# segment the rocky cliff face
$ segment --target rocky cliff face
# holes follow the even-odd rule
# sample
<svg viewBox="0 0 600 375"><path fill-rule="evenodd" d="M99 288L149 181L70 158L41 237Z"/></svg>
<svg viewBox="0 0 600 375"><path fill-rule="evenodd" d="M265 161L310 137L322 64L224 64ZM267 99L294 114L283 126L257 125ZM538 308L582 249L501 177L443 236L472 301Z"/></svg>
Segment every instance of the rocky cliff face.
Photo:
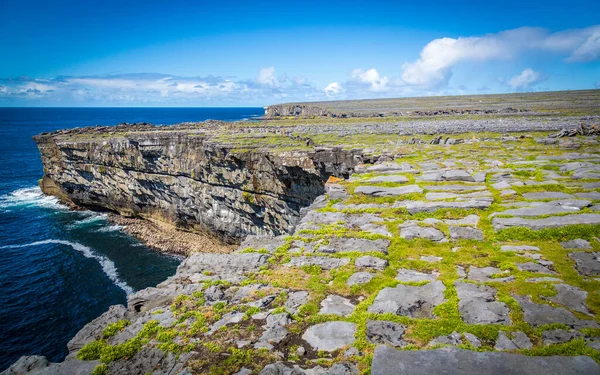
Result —
<svg viewBox="0 0 600 375"><path fill-rule="evenodd" d="M106 209L128 216L134 216L171 223L183 228L214 233L227 242L234 242L250 234L275 235L287 233L294 228L301 208L307 206L324 191L324 184L328 177L348 175L362 159L360 151L348 151L337 148L324 148L284 152L267 149L242 150L215 140L214 135L202 129L161 128L147 125L143 131L131 131L126 127L108 129L100 128L45 134L34 137L42 155L45 174L40 184L44 192L80 206Z"/></svg>

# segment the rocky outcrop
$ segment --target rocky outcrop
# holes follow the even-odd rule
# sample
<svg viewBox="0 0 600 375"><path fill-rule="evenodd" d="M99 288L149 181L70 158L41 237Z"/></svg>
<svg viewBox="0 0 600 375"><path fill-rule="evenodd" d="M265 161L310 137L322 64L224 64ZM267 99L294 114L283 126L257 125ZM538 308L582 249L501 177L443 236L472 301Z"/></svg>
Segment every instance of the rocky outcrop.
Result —
<svg viewBox="0 0 600 375"><path fill-rule="evenodd" d="M511 107L499 109L477 109L451 108L432 110L421 110L407 111L400 107L381 111L365 110L358 109L354 110L342 111L338 109L326 109L318 105L298 103L291 103L287 104L281 104L264 107L266 118L290 117L323 117L342 118L359 117L366 118L407 116L426 117L430 116L471 115L510 114L525 112L530 111L526 109L516 109Z"/></svg>
<svg viewBox="0 0 600 375"><path fill-rule="evenodd" d="M347 176L362 159L361 151L336 148L318 148L288 152L266 148L249 150L219 140L203 126L195 129L172 127L168 129L145 125L142 132L137 127L129 133L126 126L117 127L118 131L101 128L44 134L34 137L42 156L45 174L40 184L43 191L79 206L92 207L114 211L124 215L171 223L181 228L215 234L226 242L235 242L248 235L277 235L291 232L296 224L300 209L311 204L313 200L324 192L324 184L329 176Z"/></svg>

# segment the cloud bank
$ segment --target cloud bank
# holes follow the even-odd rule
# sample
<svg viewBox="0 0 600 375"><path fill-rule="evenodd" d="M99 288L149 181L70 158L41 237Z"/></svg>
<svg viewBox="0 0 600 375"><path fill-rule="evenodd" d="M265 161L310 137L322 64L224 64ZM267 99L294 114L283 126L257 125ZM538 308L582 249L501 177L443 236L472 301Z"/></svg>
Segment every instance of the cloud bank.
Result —
<svg viewBox="0 0 600 375"><path fill-rule="evenodd" d="M471 61L509 60L527 52L538 51L562 55L567 62L588 62L600 59L600 25L590 27L551 33L544 29L525 27L477 37L443 38L433 40L424 47L416 61L402 65L402 80L408 85L419 86L427 88L438 88L447 85L452 75L452 68L462 62Z"/></svg>
<svg viewBox="0 0 600 375"><path fill-rule="evenodd" d="M433 95L536 90L539 83L552 77L526 62L529 54L544 54L544 59L553 63L558 59L563 68L577 69L577 65L600 61L600 24L586 28L567 30L552 33L545 29L526 27L480 36L435 39L427 43L413 62L398 63L398 70L387 75L381 73L375 67L352 69L345 77L332 77L331 81L315 84L305 77L278 74L274 66L268 66L259 70L255 78L243 79L216 76L190 77L165 74L128 74L85 76L65 76L53 78L0 78L0 105L156 106L264 105L281 102ZM511 61L511 66L519 67L492 81L477 82L478 89L469 90L463 82L451 81L454 69L464 63L472 62ZM589 88L600 88L600 82L592 78Z"/></svg>

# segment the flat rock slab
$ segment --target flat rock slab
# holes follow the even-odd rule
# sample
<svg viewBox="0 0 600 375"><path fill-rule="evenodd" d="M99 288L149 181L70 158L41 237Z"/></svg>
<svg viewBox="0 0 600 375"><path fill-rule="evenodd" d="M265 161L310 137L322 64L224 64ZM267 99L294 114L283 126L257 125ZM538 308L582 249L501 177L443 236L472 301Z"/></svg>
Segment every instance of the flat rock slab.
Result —
<svg viewBox="0 0 600 375"><path fill-rule="evenodd" d="M540 251L539 247L527 245L504 245L502 246L501 247L501 251L511 251L515 252L534 251Z"/></svg>
<svg viewBox="0 0 600 375"><path fill-rule="evenodd" d="M484 185L461 185L457 184L455 185L432 185L424 186L424 189L428 191L457 191L461 192L468 191L478 191L487 190L487 187Z"/></svg>
<svg viewBox="0 0 600 375"><path fill-rule="evenodd" d="M564 343L580 337L583 335L577 331L569 331L561 329L554 329L556 330L544 331L542 337L543 341L543 345L546 346L555 344Z"/></svg>
<svg viewBox="0 0 600 375"><path fill-rule="evenodd" d="M560 192L533 192L531 193L524 193L523 196L526 199L534 200L551 199L571 199L576 198L572 195Z"/></svg>
<svg viewBox="0 0 600 375"><path fill-rule="evenodd" d="M529 349L533 347L533 345L530 339L526 334L521 331L513 332L510 337L504 332L500 331L494 347L496 350L503 351L525 349Z"/></svg>
<svg viewBox="0 0 600 375"><path fill-rule="evenodd" d="M315 265L325 270L328 270L341 267L349 263L351 259L347 258L332 258L324 256L314 256L310 257L304 256L300 256L298 257L292 257L289 263L285 264L286 266L293 267L291 266L299 267L307 265Z"/></svg>
<svg viewBox="0 0 600 375"><path fill-rule="evenodd" d="M533 262L527 262L525 263L517 263L516 266L519 270L523 271L539 273L546 274L555 274L557 273L544 266L540 264Z"/></svg>
<svg viewBox="0 0 600 375"><path fill-rule="evenodd" d="M578 319L574 314L564 308L554 307L544 304L538 304L531 301L530 297L524 296L513 295L523 310L523 319L528 323L534 326L557 323L564 324L573 328L596 328L600 326L595 321Z"/></svg>
<svg viewBox="0 0 600 375"><path fill-rule="evenodd" d="M321 308L318 314L326 314L342 316L347 316L351 315L355 308L355 305L352 304L351 301L343 297L335 295L328 295L321 303Z"/></svg>
<svg viewBox="0 0 600 375"><path fill-rule="evenodd" d="M498 282L504 282L511 281L515 277L506 277L502 278L498 277L492 277L492 275L498 275L502 273L500 269L493 267L486 267L480 268L472 265L469 269L467 277L470 280L481 282L491 282L489 281Z"/></svg>
<svg viewBox="0 0 600 375"><path fill-rule="evenodd" d="M400 237L409 240L420 238L429 240L434 241L440 241L446 239L443 233L438 229L431 227L424 227L417 225L411 225L411 226L400 228Z"/></svg>
<svg viewBox="0 0 600 375"><path fill-rule="evenodd" d="M464 321L469 324L510 324L509 311L508 307L504 303L495 301L496 289L488 286L460 282L456 282L455 285L459 300L459 311Z"/></svg>
<svg viewBox="0 0 600 375"><path fill-rule="evenodd" d="M469 199L471 200L450 202L444 201L436 201L432 202L426 201L406 201L398 202L393 206L398 207L405 207L409 213L413 214L423 212L432 212L441 209L477 209L484 210L490 207L492 200L478 199Z"/></svg>
<svg viewBox="0 0 600 375"><path fill-rule="evenodd" d="M596 276L600 275L600 252L575 252L569 254L569 257L575 261L578 272L583 275L590 276Z"/></svg>
<svg viewBox="0 0 600 375"><path fill-rule="evenodd" d="M422 193L423 189L417 185L407 185L407 186L388 188L389 187L367 186L358 186L353 192L358 193L379 197L390 196L397 196L404 195L412 193Z"/></svg>
<svg viewBox="0 0 600 375"><path fill-rule="evenodd" d="M552 302L560 304L574 311L580 312L584 314L590 314L586 302L588 294L587 292L576 287L566 284L558 284L554 285L555 290L556 288L557 294L556 295L548 298Z"/></svg>
<svg viewBox="0 0 600 375"><path fill-rule="evenodd" d="M550 204L543 204L530 207L525 207L513 209L510 209L503 211L497 213L501 215L520 216L533 216L552 215L566 213L570 213L580 211L578 207L569 206L565 206Z"/></svg>
<svg viewBox="0 0 600 375"><path fill-rule="evenodd" d="M467 239L480 241L484 240L482 231L478 229L469 227L455 226L450 226L449 231L450 229L450 236L452 240Z"/></svg>
<svg viewBox="0 0 600 375"><path fill-rule="evenodd" d="M407 269L399 269L396 278L396 280L403 282L414 282L429 281L433 281L437 279L437 273L424 273L419 271Z"/></svg>
<svg viewBox="0 0 600 375"><path fill-rule="evenodd" d="M379 292L373 303L368 309L369 312L376 313L388 313L415 318L433 318L433 308L445 301L444 297L445 285L440 281L434 281L422 286L399 285L393 288L389 287L384 289Z"/></svg>
<svg viewBox="0 0 600 375"><path fill-rule="evenodd" d="M352 275L347 279L346 283L348 286L359 285L365 284L369 282L373 279L374 275L373 273L365 272L357 272Z"/></svg>
<svg viewBox="0 0 600 375"><path fill-rule="evenodd" d="M364 182L371 183L380 183L384 182L395 183L405 183L409 181L410 180L406 177L401 175L388 175L384 176L377 176L369 179Z"/></svg>
<svg viewBox="0 0 600 375"><path fill-rule="evenodd" d="M372 256L360 256L362 257L358 257L355 261L355 266L358 267L363 267L372 268L376 269L381 270L385 269L388 265L389 264L387 260L380 258Z"/></svg>
<svg viewBox="0 0 600 375"><path fill-rule="evenodd" d="M333 321L310 326L301 337L315 350L321 350L330 352L341 348L347 345L352 345L355 340L356 325L353 323L338 321Z"/></svg>
<svg viewBox="0 0 600 375"><path fill-rule="evenodd" d="M179 266L177 270L177 275L189 275L206 271L210 272L217 275L222 278L227 278L238 277L248 272L252 272L256 271L262 266L266 264L269 258L269 254L249 253L237 253L225 254L203 253L196 253L185 259Z"/></svg>
<svg viewBox="0 0 600 375"><path fill-rule="evenodd" d="M577 239L568 241L564 242L560 242L564 249L591 249L592 247L589 241L582 239Z"/></svg>
<svg viewBox="0 0 600 375"><path fill-rule="evenodd" d="M284 305L287 310L291 313L295 314L299 312L300 307L308 302L309 297L309 293L306 291L300 290L302 291L288 292L288 298Z"/></svg>
<svg viewBox="0 0 600 375"><path fill-rule="evenodd" d="M538 230L548 228L554 228L568 225L587 224L600 224L600 214L574 214L576 215L558 216L539 219L526 219L517 217L513 218L494 218L492 222L493 226L496 231L512 227L525 227L534 230Z"/></svg>
<svg viewBox="0 0 600 375"><path fill-rule="evenodd" d="M466 171L462 170L449 170L447 171L441 171L429 172L424 174L419 177L419 180L424 181L456 181L475 182L475 178L471 174Z"/></svg>
<svg viewBox="0 0 600 375"><path fill-rule="evenodd" d="M371 343L386 344L397 346L403 346L407 344L403 339L404 334L406 327L401 324L389 321L371 320L367 320L366 329L366 336Z"/></svg>
<svg viewBox="0 0 600 375"><path fill-rule="evenodd" d="M318 251L327 253L350 252L356 251L357 252L379 252L387 254L387 250L390 244L390 240L384 239L370 240L361 238L339 237L334 237L329 240L329 244L321 246Z"/></svg>
<svg viewBox="0 0 600 375"><path fill-rule="evenodd" d="M449 225L461 225L476 226L479 222L480 219L479 216L473 214L465 217L461 219L448 219L444 220L445 223Z"/></svg>
<svg viewBox="0 0 600 375"><path fill-rule="evenodd" d="M600 366L592 358L585 356L557 356L535 357L517 354L498 352L479 352L450 347L432 350L408 351L395 349L381 344L375 350L372 362L371 375L407 374L414 375L431 375L435 374L454 375L478 375L482 374L497 375L567 375L596 374L600 373Z"/></svg>
<svg viewBox="0 0 600 375"><path fill-rule="evenodd" d="M403 163L403 165L396 164L396 163L391 162L389 163L384 163L371 166L365 169L369 172L388 172L386 173L396 172L409 171L413 169L409 164Z"/></svg>
<svg viewBox="0 0 600 375"><path fill-rule="evenodd" d="M597 201L595 200L600 200L600 193L598 192L586 192L584 193L579 193L575 194L578 198L583 199L587 199Z"/></svg>

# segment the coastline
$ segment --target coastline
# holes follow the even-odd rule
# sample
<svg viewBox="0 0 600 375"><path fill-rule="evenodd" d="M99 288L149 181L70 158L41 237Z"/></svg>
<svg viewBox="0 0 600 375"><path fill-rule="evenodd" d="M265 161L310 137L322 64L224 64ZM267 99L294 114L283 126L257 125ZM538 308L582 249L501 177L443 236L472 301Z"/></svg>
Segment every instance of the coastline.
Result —
<svg viewBox="0 0 600 375"><path fill-rule="evenodd" d="M136 238L145 245L157 251L186 257L195 253L229 253L236 249L238 245L224 245L216 238L212 236L180 230L169 224L136 218L126 217L116 214L110 213L107 218L112 224L121 226L124 232Z"/></svg>
<svg viewBox="0 0 600 375"><path fill-rule="evenodd" d="M108 219L112 224L121 226L124 232L134 237L147 246L157 251L186 257L194 253L230 253L236 249L238 245L227 245L223 244L216 238L212 236L180 230L169 224L137 218L124 217L114 213L108 213Z"/></svg>

